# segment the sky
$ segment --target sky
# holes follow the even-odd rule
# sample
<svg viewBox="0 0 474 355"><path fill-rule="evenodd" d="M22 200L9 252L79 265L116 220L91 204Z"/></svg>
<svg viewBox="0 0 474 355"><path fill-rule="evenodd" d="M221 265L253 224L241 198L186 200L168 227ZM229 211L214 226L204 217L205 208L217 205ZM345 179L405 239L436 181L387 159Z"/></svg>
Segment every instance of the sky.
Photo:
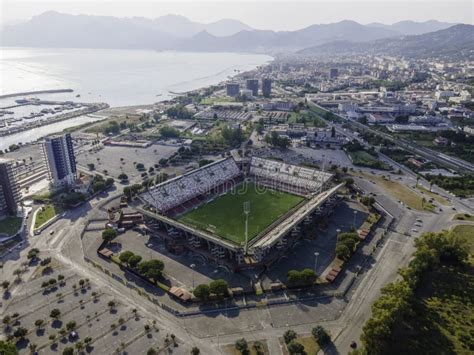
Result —
<svg viewBox="0 0 474 355"><path fill-rule="evenodd" d="M192 20L206 23L225 18L237 19L257 29L294 30L313 24L337 22L346 19L353 20L363 24L378 22L389 24L403 20L425 21L432 19L448 22L474 24L474 0L298 0L294 1L256 0L243 0L239 1L227 0L202 1L178 0L128 0L124 1L100 0L58 0L54 1L34 0L0 0L0 25L15 23L50 10L73 14L81 14L124 17L138 16L154 18L168 14L179 14Z"/></svg>

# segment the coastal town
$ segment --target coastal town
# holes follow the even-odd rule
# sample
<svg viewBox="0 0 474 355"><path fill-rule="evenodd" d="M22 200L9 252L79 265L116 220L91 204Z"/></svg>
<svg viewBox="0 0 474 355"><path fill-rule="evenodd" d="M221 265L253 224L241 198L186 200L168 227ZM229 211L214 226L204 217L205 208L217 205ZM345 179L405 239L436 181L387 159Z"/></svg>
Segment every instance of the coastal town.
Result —
<svg viewBox="0 0 474 355"><path fill-rule="evenodd" d="M401 332L396 313L379 317L381 296L391 311L401 313L401 304L432 291L422 282L436 273L443 274L446 307L459 313L443 325L443 336L454 344L453 353L472 352L472 335L457 318L472 312L472 267L474 224L474 61L440 56L425 59L367 54L316 56L304 53L276 56L272 62L232 76L220 83L181 93L167 93L171 98L146 105L112 107L106 102L86 102L70 90L71 100L43 99L41 93L18 94L0 108L0 140L7 136L11 143L0 150L0 261L2 269L2 338L13 344L19 353L176 354L305 354L327 353L384 354L385 342L403 354L404 346L391 343L373 329L386 326ZM92 120L29 140L10 141L15 135L83 116ZM453 291L446 281L451 277L467 287L464 292Z"/></svg>

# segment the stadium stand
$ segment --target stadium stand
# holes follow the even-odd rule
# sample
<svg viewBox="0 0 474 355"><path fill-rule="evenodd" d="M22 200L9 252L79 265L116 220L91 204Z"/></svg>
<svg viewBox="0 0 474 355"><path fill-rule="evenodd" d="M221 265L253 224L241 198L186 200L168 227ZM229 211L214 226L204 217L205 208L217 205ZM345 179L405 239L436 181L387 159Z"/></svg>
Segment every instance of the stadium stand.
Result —
<svg viewBox="0 0 474 355"><path fill-rule="evenodd" d="M146 192L141 195L142 199L161 213L177 213L190 208L194 205L199 204L204 200L203 196L212 193L222 192L226 190L225 185L233 183L241 177L241 172L233 158L229 157L212 163L198 169L164 182L151 188Z"/></svg>
<svg viewBox="0 0 474 355"><path fill-rule="evenodd" d="M250 164L250 176L255 178L258 183L289 192L304 195L318 191L329 181L332 175L328 173L319 170L287 164L283 162L274 161L257 157L252 157Z"/></svg>

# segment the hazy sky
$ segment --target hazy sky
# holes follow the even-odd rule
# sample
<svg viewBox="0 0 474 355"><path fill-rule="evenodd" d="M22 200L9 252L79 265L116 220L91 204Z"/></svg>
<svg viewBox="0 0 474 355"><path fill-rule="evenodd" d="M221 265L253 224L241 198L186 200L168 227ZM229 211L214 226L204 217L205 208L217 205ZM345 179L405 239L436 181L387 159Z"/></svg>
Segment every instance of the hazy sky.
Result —
<svg viewBox="0 0 474 355"><path fill-rule="evenodd" d="M193 20L203 22L209 22L225 18L233 18L238 19L255 28L281 30L292 30L301 28L311 24L336 22L345 19L349 19L364 23L376 22L389 23L405 20L425 21L431 19L450 22L474 23L474 0L303 0L295 1L245 0L241 1L223 0L205 1L173 0L139 0L135 1L89 0L58 0L54 1L34 0L0 0L0 23L5 24L27 19L46 11L51 10L74 14L106 15L122 17L141 16L154 18L171 13L185 16Z"/></svg>

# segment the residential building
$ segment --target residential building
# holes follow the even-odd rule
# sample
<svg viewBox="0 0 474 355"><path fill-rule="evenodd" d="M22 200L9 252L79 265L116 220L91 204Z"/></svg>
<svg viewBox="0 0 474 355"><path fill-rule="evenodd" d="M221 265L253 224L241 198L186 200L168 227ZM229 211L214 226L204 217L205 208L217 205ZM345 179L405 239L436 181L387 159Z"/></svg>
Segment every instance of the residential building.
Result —
<svg viewBox="0 0 474 355"><path fill-rule="evenodd" d="M226 92L227 96L229 96L234 97L238 95L240 90L240 85L237 83L228 83L226 86Z"/></svg>
<svg viewBox="0 0 474 355"><path fill-rule="evenodd" d="M258 79L248 79L246 82L246 89L250 90L252 91L252 95L256 97L258 94L259 84Z"/></svg>
<svg viewBox="0 0 474 355"><path fill-rule="evenodd" d="M76 175L77 171L76 166L76 161L72 139L70 134L63 135L46 138L43 146L45 159L48 172L48 178L54 187L62 187L73 186L76 180Z"/></svg>
<svg viewBox="0 0 474 355"><path fill-rule="evenodd" d="M263 80L262 78L262 95L265 97L269 97L271 96L271 92L272 80L268 78L264 78Z"/></svg>
<svg viewBox="0 0 474 355"><path fill-rule="evenodd" d="M17 211L17 207L20 201L20 191L16 180L14 160L0 158L0 218L9 215L16 215Z"/></svg>
<svg viewBox="0 0 474 355"><path fill-rule="evenodd" d="M336 68L331 68L329 74L329 76L331 79L339 77L338 76L338 69Z"/></svg>

